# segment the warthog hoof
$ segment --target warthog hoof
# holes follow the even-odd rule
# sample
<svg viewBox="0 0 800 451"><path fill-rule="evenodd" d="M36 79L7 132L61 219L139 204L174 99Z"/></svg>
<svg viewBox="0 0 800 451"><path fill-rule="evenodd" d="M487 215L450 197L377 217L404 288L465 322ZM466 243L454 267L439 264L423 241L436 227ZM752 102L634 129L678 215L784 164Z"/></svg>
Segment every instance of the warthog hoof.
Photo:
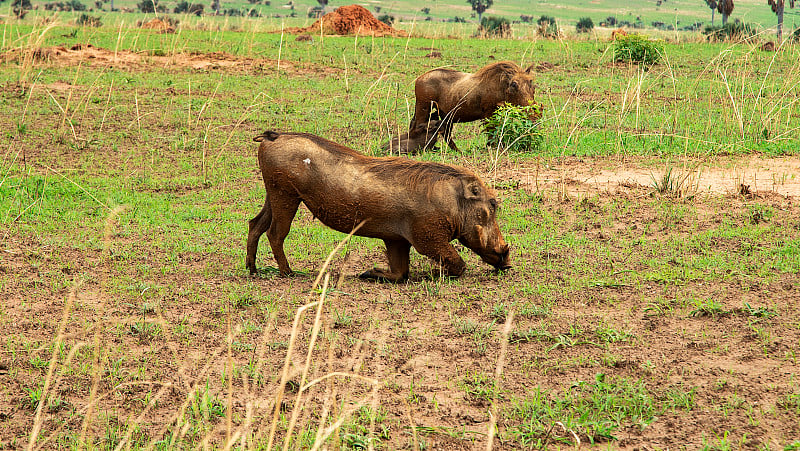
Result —
<svg viewBox="0 0 800 451"><path fill-rule="evenodd" d="M363 279L374 280L380 282L398 283L403 282L407 280L407 275L398 276L387 271L378 268L374 268L366 271L359 275L359 278Z"/></svg>

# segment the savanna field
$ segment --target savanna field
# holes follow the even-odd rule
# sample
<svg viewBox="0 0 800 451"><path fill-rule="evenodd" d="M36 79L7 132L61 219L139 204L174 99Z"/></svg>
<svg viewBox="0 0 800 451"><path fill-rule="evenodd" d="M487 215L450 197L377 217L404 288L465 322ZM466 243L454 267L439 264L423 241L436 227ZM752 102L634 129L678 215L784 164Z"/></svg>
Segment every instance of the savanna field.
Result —
<svg viewBox="0 0 800 451"><path fill-rule="evenodd" d="M743 449L800 450L800 312L800 143L798 139L800 46L787 41L775 52L760 50L760 42L706 42L701 36L665 35L660 61L648 67L618 60L607 32L549 40L524 29L508 39L471 38L473 24L423 24L408 37L322 36L299 40L274 19L220 18L214 27L188 18L172 34L137 27L132 19L108 19L101 27L82 27L62 16L54 21L33 14L24 20L3 18L0 69L0 449ZM397 285L359 280L362 270L386 265L382 241L332 232L301 206L284 247L296 275L280 278L266 238L261 239L255 277L244 268L248 221L260 211L265 195L252 138L267 130L310 132L378 157L383 143L406 130L414 108L413 79L436 66L472 72L503 59L533 67L537 102L543 106L538 149L511 151L489 145L480 122L454 125L458 152L441 145L411 158L458 165L476 172L501 201L497 224L511 247L512 270L497 272L462 245L455 244L468 266L461 278L442 277L436 264L412 250L410 280Z"/></svg>

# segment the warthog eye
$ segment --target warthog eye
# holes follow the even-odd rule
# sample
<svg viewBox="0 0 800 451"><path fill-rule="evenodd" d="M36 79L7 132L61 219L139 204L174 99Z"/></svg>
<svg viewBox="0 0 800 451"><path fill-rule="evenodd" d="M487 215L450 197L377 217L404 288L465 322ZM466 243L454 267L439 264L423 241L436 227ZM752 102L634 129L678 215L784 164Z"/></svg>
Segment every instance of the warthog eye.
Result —
<svg viewBox="0 0 800 451"><path fill-rule="evenodd" d="M494 198L493 198L489 200L489 202L493 210L496 210L497 208L498 203L496 199Z"/></svg>

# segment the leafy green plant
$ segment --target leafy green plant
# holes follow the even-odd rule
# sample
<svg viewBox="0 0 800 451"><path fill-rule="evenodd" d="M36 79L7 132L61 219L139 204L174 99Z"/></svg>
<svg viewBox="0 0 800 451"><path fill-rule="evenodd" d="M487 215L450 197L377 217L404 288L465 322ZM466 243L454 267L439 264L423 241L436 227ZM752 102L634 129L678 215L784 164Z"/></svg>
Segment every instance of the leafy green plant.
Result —
<svg viewBox="0 0 800 451"><path fill-rule="evenodd" d="M614 48L614 57L616 61L628 62L649 65L659 62L664 52L664 46L663 42L652 39L644 35L636 34L629 34L629 35L617 37L613 44Z"/></svg>
<svg viewBox="0 0 800 451"><path fill-rule="evenodd" d="M697 299L693 300L695 308L688 314L693 317L722 315L730 313L724 309L722 304L712 298L708 298L706 299Z"/></svg>
<svg viewBox="0 0 800 451"><path fill-rule="evenodd" d="M668 166L662 176L658 178L651 174L651 186L655 194L662 196L677 198L681 198L685 195L687 190L686 183L688 175L682 176L673 172L673 167Z"/></svg>
<svg viewBox="0 0 800 451"><path fill-rule="evenodd" d="M562 395L535 387L524 399L514 399L507 413L509 435L526 448L531 446L550 434L553 440L569 443L573 441L573 436L569 431L574 431L581 435L585 434L591 443L613 439L616 430L627 425L645 426L651 422L657 412L655 400L642 382L619 378L608 377L602 373L598 373L594 382L577 381L570 386ZM558 422L562 426L553 428Z"/></svg>
<svg viewBox="0 0 800 451"><path fill-rule="evenodd" d="M778 315L776 312L765 307L754 307L749 304L745 302L743 306L743 311L747 313L748 315L757 317L758 318L770 318Z"/></svg>
<svg viewBox="0 0 800 451"><path fill-rule="evenodd" d="M509 336L509 342L514 343L518 343L529 342L534 340L545 341L549 341L553 339L552 334L541 328L527 328L529 329L517 330L512 330Z"/></svg>
<svg viewBox="0 0 800 451"><path fill-rule="evenodd" d="M539 104L534 104L527 106L518 106L505 103L497 109L493 115L484 121L483 127L487 137L487 145L492 148L517 152L528 151L537 151L541 146L544 137L540 130L540 121L542 110Z"/></svg>
<svg viewBox="0 0 800 451"><path fill-rule="evenodd" d="M487 404L492 401L495 397L500 395L495 380L481 373L474 373L466 376L459 385L465 394L465 398L471 402L479 404Z"/></svg>
<svg viewBox="0 0 800 451"><path fill-rule="evenodd" d="M36 409L41 399L42 393L42 387L37 387L35 388L24 388L27 395L26 403L28 408L32 410Z"/></svg>

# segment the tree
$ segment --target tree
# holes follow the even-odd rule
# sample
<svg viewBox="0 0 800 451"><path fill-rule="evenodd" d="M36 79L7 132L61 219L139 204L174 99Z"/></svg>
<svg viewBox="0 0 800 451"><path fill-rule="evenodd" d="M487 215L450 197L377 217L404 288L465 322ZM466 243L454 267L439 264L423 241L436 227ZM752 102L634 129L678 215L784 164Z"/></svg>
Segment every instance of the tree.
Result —
<svg viewBox="0 0 800 451"><path fill-rule="evenodd" d="M714 21L714 13L718 5L718 4L717 0L705 0L707 4L711 10L711 24L713 27Z"/></svg>
<svg viewBox="0 0 800 451"><path fill-rule="evenodd" d="M785 0L767 0L772 10L777 16L777 40L779 44L782 40L782 36L783 20L785 5ZM789 4L790 8L794 8L794 0L789 0Z"/></svg>
<svg viewBox="0 0 800 451"><path fill-rule="evenodd" d="M734 8L733 0L719 0L717 6L717 11L722 14L722 25L724 26L727 22L727 20Z"/></svg>
<svg viewBox="0 0 800 451"><path fill-rule="evenodd" d="M493 0L466 0L471 5L472 9L478 16L478 22L481 23L482 19L482 14L487 10L493 5Z"/></svg>

